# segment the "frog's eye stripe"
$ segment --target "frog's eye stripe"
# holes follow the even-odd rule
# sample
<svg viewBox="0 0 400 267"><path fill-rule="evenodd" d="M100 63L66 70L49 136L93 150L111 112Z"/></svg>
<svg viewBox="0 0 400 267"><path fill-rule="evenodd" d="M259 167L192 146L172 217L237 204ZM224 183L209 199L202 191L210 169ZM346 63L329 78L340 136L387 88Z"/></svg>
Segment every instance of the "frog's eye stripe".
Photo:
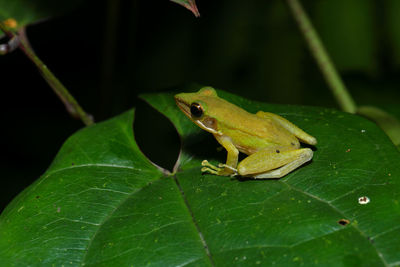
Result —
<svg viewBox="0 0 400 267"><path fill-rule="evenodd" d="M203 109L199 103L198 103L195 102L191 104L190 111L192 116L196 118L200 118L203 114Z"/></svg>

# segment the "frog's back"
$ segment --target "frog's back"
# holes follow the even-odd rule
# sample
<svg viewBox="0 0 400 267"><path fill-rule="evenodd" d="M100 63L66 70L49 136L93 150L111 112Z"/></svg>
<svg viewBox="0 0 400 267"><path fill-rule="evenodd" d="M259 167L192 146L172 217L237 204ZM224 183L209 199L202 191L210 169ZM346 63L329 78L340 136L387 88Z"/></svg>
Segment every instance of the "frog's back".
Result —
<svg viewBox="0 0 400 267"><path fill-rule="evenodd" d="M218 121L221 125L218 127L222 134L229 136L236 147L238 147L240 151L250 155L255 152L271 146L292 147L297 148L299 145L298 139L285 128L275 121L273 119L260 117L230 103L222 99L224 102L225 109L218 111L219 116Z"/></svg>

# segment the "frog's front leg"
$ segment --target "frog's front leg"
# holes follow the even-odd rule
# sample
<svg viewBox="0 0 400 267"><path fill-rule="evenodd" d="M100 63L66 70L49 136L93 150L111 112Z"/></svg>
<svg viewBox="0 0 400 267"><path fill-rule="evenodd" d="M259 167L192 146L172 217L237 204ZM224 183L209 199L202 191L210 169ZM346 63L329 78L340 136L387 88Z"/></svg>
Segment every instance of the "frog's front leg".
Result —
<svg viewBox="0 0 400 267"><path fill-rule="evenodd" d="M257 179L276 178L280 178L312 159L313 155L313 151L308 148L299 149L282 151L278 149L272 149L262 150L249 156L239 163L237 170L239 175L250 177Z"/></svg>
<svg viewBox="0 0 400 267"><path fill-rule="evenodd" d="M219 164L218 167L211 164L206 160L205 159L202 163L203 169L202 167L202 172L207 172L218 175L225 176L230 176L235 175L237 174L236 167L237 167L239 151L238 150L234 145L229 137L226 136L214 135L217 141L226 149L227 153L227 159L225 164Z"/></svg>

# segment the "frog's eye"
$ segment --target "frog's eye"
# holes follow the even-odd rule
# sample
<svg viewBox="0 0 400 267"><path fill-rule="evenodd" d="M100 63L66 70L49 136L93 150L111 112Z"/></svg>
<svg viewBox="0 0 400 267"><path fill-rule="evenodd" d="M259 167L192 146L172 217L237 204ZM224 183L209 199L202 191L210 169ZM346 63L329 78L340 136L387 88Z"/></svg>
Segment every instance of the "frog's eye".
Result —
<svg viewBox="0 0 400 267"><path fill-rule="evenodd" d="M190 111L192 116L196 118L200 118L203 114L203 109L199 103L198 103L195 102L191 104Z"/></svg>

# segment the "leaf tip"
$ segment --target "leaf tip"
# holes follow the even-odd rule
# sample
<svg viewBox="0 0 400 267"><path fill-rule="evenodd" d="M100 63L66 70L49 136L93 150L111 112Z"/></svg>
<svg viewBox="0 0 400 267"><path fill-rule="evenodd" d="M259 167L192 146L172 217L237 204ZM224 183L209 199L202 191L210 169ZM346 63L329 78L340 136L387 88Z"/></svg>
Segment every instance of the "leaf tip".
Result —
<svg viewBox="0 0 400 267"><path fill-rule="evenodd" d="M197 18L200 17L200 14L198 10L197 6L195 2L195 0L189 0L185 1L179 0L171 0L171 1L181 5L185 7L187 9L191 11Z"/></svg>

